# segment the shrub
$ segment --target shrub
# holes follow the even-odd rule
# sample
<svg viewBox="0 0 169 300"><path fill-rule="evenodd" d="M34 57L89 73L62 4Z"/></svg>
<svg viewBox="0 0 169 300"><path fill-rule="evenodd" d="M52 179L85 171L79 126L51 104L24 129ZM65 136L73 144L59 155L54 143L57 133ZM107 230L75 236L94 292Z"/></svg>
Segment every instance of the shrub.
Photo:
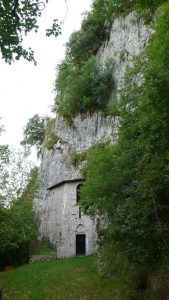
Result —
<svg viewBox="0 0 169 300"><path fill-rule="evenodd" d="M49 119L46 129L45 134L45 138L43 143L44 147L46 147L48 150L53 149L54 146L57 142L59 138L55 132L54 130L55 120L56 119L51 119L50 121Z"/></svg>
<svg viewBox="0 0 169 300"><path fill-rule="evenodd" d="M96 54L100 46L104 40L108 37L111 26L111 20L108 16L107 11L108 13L107 6L109 1L95 0L93 2L91 11L85 14L82 22L81 29L78 31L73 33L70 38L69 42L67 44L67 52L70 58L74 63L75 65L80 66L82 65L84 61L88 60L91 56Z"/></svg>
<svg viewBox="0 0 169 300"><path fill-rule="evenodd" d="M70 63L65 63L60 66L60 71L56 83L58 94L56 98L56 103L59 113L66 118L70 118L74 116L78 113L81 113L94 110L102 107L106 104L109 98L112 88L112 71L113 63L109 61L103 69L96 60L96 58L92 56L91 58L86 61L79 71L77 68L76 68Z"/></svg>
<svg viewBox="0 0 169 300"><path fill-rule="evenodd" d="M103 115L107 116L110 115L116 117L116 116L120 116L120 111L119 104L116 102L112 103L108 103L105 107L104 109L103 107Z"/></svg>
<svg viewBox="0 0 169 300"><path fill-rule="evenodd" d="M35 195L36 190L37 186L37 169L32 169L30 179L21 196L14 201L10 208L7 208L0 205L0 268L7 264L11 264L16 266L24 263L28 262L29 258L29 245L31 241L36 235L36 228L32 206L32 201Z"/></svg>
<svg viewBox="0 0 169 300"><path fill-rule="evenodd" d="M37 114L28 120L28 121L24 129L24 138L22 142L21 140L21 145L28 147L28 149L32 146L36 146L38 152L38 156L40 153L40 149L45 137L45 129L49 120L49 117L46 116L44 117Z"/></svg>
<svg viewBox="0 0 169 300"><path fill-rule="evenodd" d="M75 152L77 151L72 152L70 156L70 162L74 167L78 167L81 163L87 159L87 150L80 153Z"/></svg>

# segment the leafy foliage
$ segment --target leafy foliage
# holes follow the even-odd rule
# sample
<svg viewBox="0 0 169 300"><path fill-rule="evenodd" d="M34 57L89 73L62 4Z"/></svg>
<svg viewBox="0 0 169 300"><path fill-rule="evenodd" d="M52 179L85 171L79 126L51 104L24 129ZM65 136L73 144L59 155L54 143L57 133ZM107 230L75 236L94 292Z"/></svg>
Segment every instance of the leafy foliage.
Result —
<svg viewBox="0 0 169 300"><path fill-rule="evenodd" d="M51 37L49 36L53 36L57 37L60 33L61 35L61 31L60 31L61 29L60 25L58 23L58 19L54 19L53 22L52 27L48 29L46 29L46 36Z"/></svg>
<svg viewBox="0 0 169 300"><path fill-rule="evenodd" d="M92 4L91 11L84 14L84 18L82 22L81 29L71 35L69 42L67 44L67 55L74 64L80 66L91 56L96 54L102 42L106 40L109 36L110 31L112 23L115 18L120 15L127 15L130 11L136 10L141 16L150 17L162 3L167 1L161 0L153 0L149 1L141 0L133 0L129 1L121 0L104 0L106 1L98 0L94 0Z"/></svg>
<svg viewBox="0 0 169 300"><path fill-rule="evenodd" d="M57 142L59 138L55 132L54 127L55 123L55 119L51 119L50 121L49 119L47 126L45 130L45 138L43 142L44 147L45 147L50 150L51 148L52 150L54 146Z"/></svg>
<svg viewBox="0 0 169 300"><path fill-rule="evenodd" d="M106 65L105 68L101 68L96 60L97 59L93 56L84 63L80 69L75 66L71 63L64 63L59 66L59 75L56 81L56 87L57 91L56 104L58 108L59 113L68 119L76 115L77 112L83 113L87 111L91 111L95 109L100 108L106 104L110 95L112 88L112 67L113 63L109 61Z"/></svg>
<svg viewBox="0 0 169 300"><path fill-rule="evenodd" d="M15 199L20 196L24 189L29 179L30 173L30 171L33 165L25 155L25 152L21 151L22 150L17 150L7 145L0 145L0 204L7 206Z"/></svg>
<svg viewBox="0 0 169 300"><path fill-rule="evenodd" d="M36 63L34 59L34 52L29 48L28 50L24 49L22 42L24 35L32 31L38 32L38 17L40 17L42 12L46 5L48 1L46 0L37 1L35 0L28 0L30 1L24 0L20 1L16 0L1 0L0 3L0 48L2 57L6 62L10 63L15 60L19 60L22 57L29 61L33 61ZM53 25L52 29L48 29L46 33L48 36L52 34L56 36L60 33L60 27L57 22L57 20L53 20L55 21Z"/></svg>
<svg viewBox="0 0 169 300"><path fill-rule="evenodd" d="M57 77L55 83L55 90L57 94L55 100L54 110L57 110L65 119L70 119L78 113L82 113L96 109L102 109L108 103L113 87L112 81L113 65L108 62L105 69L100 66L96 60L95 56L101 44L108 38L113 20L120 15L125 15L134 10L136 10L140 17L144 17L149 23L153 18L154 14L159 5L167 1L159 0L146 1L140 0L133 0L129 1L119 0L94 0L90 12L85 14L80 30L72 34L69 41L66 45L66 56L64 61L59 65ZM120 59L124 61L124 53L121 52Z"/></svg>
<svg viewBox="0 0 169 300"><path fill-rule="evenodd" d="M71 165L73 165L76 169L76 167L80 167L78 166L87 159L87 150L86 150L82 152L80 152L72 151L72 153L70 155L70 161Z"/></svg>
<svg viewBox="0 0 169 300"><path fill-rule="evenodd" d="M148 1L144 0L131 0L126 2L125 0L112 0L108 1L108 6L109 10L112 6L112 10L115 16L121 15L125 15L134 10L142 17L149 22L152 21L153 15L154 13L161 4L166 2L166 0L152 0Z"/></svg>
<svg viewBox="0 0 169 300"><path fill-rule="evenodd" d="M28 121L25 127L24 132L24 138L22 142L21 141L21 145L24 145L28 147L29 150L31 146L36 146L38 153L40 153L40 149L43 142L45 138L45 132L47 124L49 120L49 117L46 116L44 117L37 114L28 120Z"/></svg>
<svg viewBox="0 0 169 300"><path fill-rule="evenodd" d="M113 86L112 81L112 76L113 64L109 61L104 68L100 66L98 60L96 60L95 56L101 44L108 36L111 25L111 20L109 14L108 6L109 0L104 1L100 0L93 1L91 12L85 14L83 22L80 30L72 34L69 41L66 46L66 59L58 66L58 73L55 84L55 88L57 95L55 101L55 105L54 110L58 110L61 115L68 119L72 118L78 113L82 113L93 110L98 108L101 109L103 105L107 104Z"/></svg>
<svg viewBox="0 0 169 300"><path fill-rule="evenodd" d="M85 14L84 13L84 18L82 22L81 29L78 31L73 33L70 38L69 42L67 44L67 54L74 63L76 65L80 66L93 55L95 55L100 46L109 34L111 23L108 19L107 12L107 5L109 1L95 0L92 5L91 11Z"/></svg>
<svg viewBox="0 0 169 300"><path fill-rule="evenodd" d="M29 259L29 244L32 239L36 234L36 229L32 207L32 201L35 195L36 190L37 186L37 169L32 169L30 179L24 191L21 196L16 199L13 203L10 208L5 207L0 204L0 267L1 267L7 264L12 264L16 265L27 262Z"/></svg>
<svg viewBox="0 0 169 300"><path fill-rule="evenodd" d="M168 217L169 211L169 197L168 189L169 183L168 152L169 146L168 142L169 128L169 77L168 73L169 63L169 3L165 3L158 12L158 18L154 28L155 32L147 49L136 61L134 68L129 70L121 96L121 123L119 129L119 141L115 146L107 143L95 145L88 153L88 162L84 172L86 176L86 183L81 190L81 205L87 213L92 214L97 212L106 213L109 219L109 224L105 241L105 245L108 249L106 261L109 266L109 272L116 274L120 269L132 290L124 292L122 299L150 299L157 296L151 289L149 282L150 273L168 260L169 254L169 221ZM139 273L139 278L133 283L134 277L129 275ZM150 293L146 297L148 289Z"/></svg>

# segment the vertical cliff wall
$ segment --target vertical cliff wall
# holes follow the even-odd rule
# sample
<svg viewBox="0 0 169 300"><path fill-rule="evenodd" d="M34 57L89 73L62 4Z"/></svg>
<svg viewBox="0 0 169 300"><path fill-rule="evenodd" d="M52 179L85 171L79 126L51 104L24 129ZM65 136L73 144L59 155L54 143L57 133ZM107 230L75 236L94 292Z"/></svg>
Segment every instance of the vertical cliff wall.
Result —
<svg viewBox="0 0 169 300"><path fill-rule="evenodd" d="M39 191L34 203L38 221L40 236L49 239L56 247L59 237L59 233L58 220L62 213L62 205L61 200L57 200L57 196L51 198L51 193L48 188L56 184L65 180L68 181L75 178L80 178L79 167L72 166L72 156L76 153L80 153L90 148L93 144L109 139L113 143L117 141L118 125L118 117L110 116L105 116L100 112L96 112L91 115L89 113L84 117L79 115L75 117L72 124L70 125L59 115L56 116L55 131L59 139L57 143L51 150L43 149L42 160L40 171L40 186ZM118 90L123 86L125 72L127 67L132 65L132 60L133 56L139 54L144 48L148 41L150 34L150 29L146 26L144 24L143 20L139 19L134 11L125 17L120 17L114 20L110 34L109 40L103 43L98 52L97 56L103 66L108 59L113 59L115 63L113 72L113 76L115 85L110 102L119 100ZM74 214L69 207L70 213ZM61 226L65 226L64 221ZM55 212L57 208L58 213Z"/></svg>

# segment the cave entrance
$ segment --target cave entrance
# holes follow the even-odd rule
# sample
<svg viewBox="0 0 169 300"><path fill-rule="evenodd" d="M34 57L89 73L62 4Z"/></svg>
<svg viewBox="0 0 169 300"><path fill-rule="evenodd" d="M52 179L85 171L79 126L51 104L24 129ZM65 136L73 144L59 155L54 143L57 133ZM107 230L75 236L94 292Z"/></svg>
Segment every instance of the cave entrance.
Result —
<svg viewBox="0 0 169 300"><path fill-rule="evenodd" d="M77 234L76 237L76 256L85 256L86 252L86 235L84 234Z"/></svg>

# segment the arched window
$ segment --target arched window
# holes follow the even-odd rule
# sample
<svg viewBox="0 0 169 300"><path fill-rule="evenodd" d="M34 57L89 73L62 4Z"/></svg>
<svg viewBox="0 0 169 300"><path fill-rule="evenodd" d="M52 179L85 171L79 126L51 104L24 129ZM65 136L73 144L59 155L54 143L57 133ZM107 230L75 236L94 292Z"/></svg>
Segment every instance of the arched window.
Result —
<svg viewBox="0 0 169 300"><path fill-rule="evenodd" d="M76 203L78 204L80 200L80 190L83 185L82 183L77 185L76 194Z"/></svg>
<svg viewBox="0 0 169 300"><path fill-rule="evenodd" d="M78 204L80 200L80 190L83 185L82 183L77 185L76 194L76 203ZM81 209L79 206L79 218L81 218Z"/></svg>

